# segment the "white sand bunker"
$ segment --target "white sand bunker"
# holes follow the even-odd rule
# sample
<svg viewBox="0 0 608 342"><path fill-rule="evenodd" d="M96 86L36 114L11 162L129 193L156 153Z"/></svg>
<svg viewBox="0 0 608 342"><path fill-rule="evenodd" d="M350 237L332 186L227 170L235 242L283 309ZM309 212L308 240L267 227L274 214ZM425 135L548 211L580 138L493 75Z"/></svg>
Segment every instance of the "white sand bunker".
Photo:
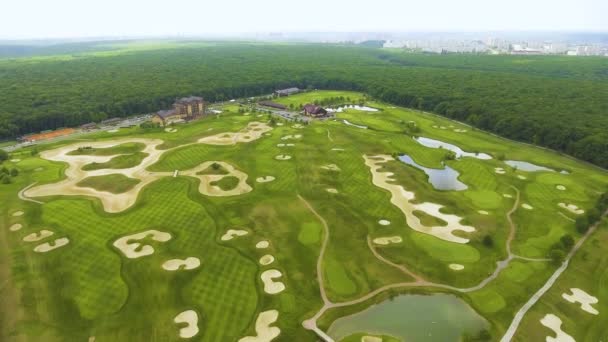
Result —
<svg viewBox="0 0 608 342"><path fill-rule="evenodd" d="M452 131L459 133L464 133L468 131L465 129L455 129Z"/></svg>
<svg viewBox="0 0 608 342"><path fill-rule="evenodd" d="M561 202L558 205L558 206L571 212L577 215L580 215L585 213L585 210L581 209L576 205L572 204L568 204Z"/></svg>
<svg viewBox="0 0 608 342"><path fill-rule="evenodd" d="M32 233L28 235L26 235L23 239L23 241L28 242L34 242L42 240L51 236L55 233L54 232L47 230L43 229L37 233Z"/></svg>
<svg viewBox="0 0 608 342"><path fill-rule="evenodd" d="M13 232L18 231L24 227L21 224L17 223L12 225L9 228L9 230Z"/></svg>
<svg viewBox="0 0 608 342"><path fill-rule="evenodd" d="M275 258L271 255L268 254L263 256L259 259L259 263L264 266L268 265L274 262Z"/></svg>
<svg viewBox="0 0 608 342"><path fill-rule="evenodd" d="M180 175L184 175L197 178L200 180L199 187L199 192L204 195L216 197L233 196L241 195L252 191L254 189L246 182L249 175L239 170L230 164L220 161L207 161L192 169L184 171L180 171ZM224 190L215 183L226 177L236 177L239 182L233 189L228 190ZM201 172L213 166L215 164L220 165L222 169L227 172L224 174L198 174Z"/></svg>
<svg viewBox="0 0 608 342"><path fill-rule="evenodd" d="M117 129L112 129L107 131L109 133L115 133L120 131Z"/></svg>
<svg viewBox="0 0 608 342"><path fill-rule="evenodd" d="M221 133L199 139L198 142L201 143L213 145L233 145L239 143L247 143L259 139L263 134L273 129L265 123L257 122L249 122L248 126L238 132Z"/></svg>
<svg viewBox="0 0 608 342"><path fill-rule="evenodd" d="M402 242L402 237L398 236L392 236L390 237L381 237L373 239L373 241L375 244L382 245L386 245L400 243Z"/></svg>
<svg viewBox="0 0 608 342"><path fill-rule="evenodd" d="M182 338L191 338L199 333L198 322L198 314L193 310L187 310L180 313L174 318L174 322L181 325L186 324L186 326L180 329L179 336Z"/></svg>
<svg viewBox="0 0 608 342"><path fill-rule="evenodd" d="M276 123L277 126L284 126L284 123L280 122Z"/></svg>
<svg viewBox="0 0 608 342"><path fill-rule="evenodd" d="M333 148L330 150L335 151L345 151L345 149L341 148Z"/></svg>
<svg viewBox="0 0 608 342"><path fill-rule="evenodd" d="M45 169L43 167L39 167L35 169L34 170L34 171L39 172Z"/></svg>
<svg viewBox="0 0 608 342"><path fill-rule="evenodd" d="M321 167L321 168L326 170L338 172L342 170L335 164L328 164Z"/></svg>
<svg viewBox="0 0 608 342"><path fill-rule="evenodd" d="M274 269L264 271L261 275L261 279L264 284L264 291L268 294L277 294L285 290L285 286L283 282L277 281L273 281L274 278L278 278L282 277L282 273L278 270Z"/></svg>
<svg viewBox="0 0 608 342"><path fill-rule="evenodd" d="M378 221L379 224L385 226L390 225L391 222L390 221L385 219L382 219Z"/></svg>
<svg viewBox="0 0 608 342"><path fill-rule="evenodd" d="M297 139L301 139L302 137L302 135L301 134L298 134L294 135L287 135L282 137L281 140L286 140Z"/></svg>
<svg viewBox="0 0 608 342"><path fill-rule="evenodd" d="M328 188L325 190L329 193L335 194L339 193L337 189L333 188Z"/></svg>
<svg viewBox="0 0 608 342"><path fill-rule="evenodd" d="M547 336L546 339L547 342L575 342L575 339L571 336L562 331L561 328L562 322L560 318L552 314L547 314L540 320L541 324L550 329L554 331L556 335L555 337Z"/></svg>
<svg viewBox="0 0 608 342"><path fill-rule="evenodd" d="M522 175L518 175L517 177L522 180L526 180L528 178Z"/></svg>
<svg viewBox="0 0 608 342"><path fill-rule="evenodd" d="M239 339L239 342L269 342L271 341L280 335L280 329L277 327L271 327L270 325L276 322L280 313L276 310L269 310L267 311L261 312L256 320L256 324L255 329L257 336L249 336Z"/></svg>
<svg viewBox="0 0 608 342"><path fill-rule="evenodd" d="M168 271L186 270L190 270L195 269L199 267L201 263L199 258L193 257L188 257L185 259L171 259L166 261L162 264L162 268Z"/></svg>
<svg viewBox="0 0 608 342"><path fill-rule="evenodd" d="M18 217L23 215L25 213L22 211L16 211L12 213L13 218L14 217Z"/></svg>
<svg viewBox="0 0 608 342"><path fill-rule="evenodd" d="M150 238L151 240L163 243L168 241L172 238L171 234L155 230L147 230L147 231L125 236L118 239L113 243L113 246L120 250L127 258L133 259L153 254L155 250L151 245L142 245L141 243L133 241Z"/></svg>
<svg viewBox="0 0 608 342"><path fill-rule="evenodd" d="M496 167L495 169L494 167L495 173L500 174L504 174L507 172L501 167Z"/></svg>
<svg viewBox="0 0 608 342"><path fill-rule="evenodd" d="M256 178L256 182L260 183L264 183L271 182L275 180L275 177L271 176L262 176L264 177L260 177Z"/></svg>
<svg viewBox="0 0 608 342"><path fill-rule="evenodd" d="M384 155L370 156L364 155L365 164L369 167L372 174L372 180L373 184L383 189L388 190L391 194L391 203L401 210L406 217L407 225L416 231L434 236L443 240L459 243L468 243L469 239L457 236L453 232L458 230L466 232L471 232L476 231L474 227L461 224L462 217L452 214L447 214L440 212L442 205L429 202L419 203L411 203L415 198L415 193L408 191L402 186L390 182L394 182L393 173L379 171L384 163L395 160L389 155ZM423 211L428 215L433 216L446 222L448 226L425 226L418 217L413 212L418 210Z"/></svg>
<svg viewBox="0 0 608 342"><path fill-rule="evenodd" d="M512 198L514 197L510 194L503 194L503 197L508 198Z"/></svg>
<svg viewBox="0 0 608 342"><path fill-rule="evenodd" d="M164 131L169 133L173 133L177 132L177 129L175 128L165 128L165 130Z"/></svg>
<svg viewBox="0 0 608 342"><path fill-rule="evenodd" d="M280 143L276 145L278 146L276 147L292 147L296 145L292 143Z"/></svg>
<svg viewBox="0 0 608 342"><path fill-rule="evenodd" d="M526 203L524 203L520 206L523 208L527 210L532 210L533 208L530 204Z"/></svg>
<svg viewBox="0 0 608 342"><path fill-rule="evenodd" d="M566 187L563 185L557 185L556 188L557 190L564 191L566 190Z"/></svg>
<svg viewBox="0 0 608 342"><path fill-rule="evenodd" d="M21 161L22 160L17 158L15 159L11 159L10 162L15 163L17 163Z"/></svg>
<svg viewBox="0 0 608 342"><path fill-rule="evenodd" d="M564 299L571 303L581 303L581 309L589 313L597 316L600 312L590 305L598 303L598 298L595 297L578 288L570 288L572 294L563 293L562 296Z"/></svg>
<svg viewBox="0 0 608 342"><path fill-rule="evenodd" d="M366 335L361 337L361 342L381 342L383 341L382 337L372 336Z"/></svg>
<svg viewBox="0 0 608 342"><path fill-rule="evenodd" d="M56 239L52 242L47 242L39 245L34 248L34 252L40 253L44 253L57 249L66 245L69 243L69 239L65 237L63 238Z"/></svg>
<svg viewBox="0 0 608 342"><path fill-rule="evenodd" d="M292 128L299 129L305 128L304 127L304 126L300 124L296 124L292 125Z"/></svg>
<svg viewBox="0 0 608 342"><path fill-rule="evenodd" d="M290 155L281 154L274 157L276 158L274 159L279 160L288 160L292 158Z"/></svg>
<svg viewBox="0 0 608 342"><path fill-rule="evenodd" d="M489 215L489 212L484 210L478 210L478 213L482 215Z"/></svg>
<svg viewBox="0 0 608 342"><path fill-rule="evenodd" d="M453 264L449 264L449 268L455 271L459 271L464 269L464 265L460 264L451 263Z"/></svg>
<svg viewBox="0 0 608 342"><path fill-rule="evenodd" d="M244 230L239 230L229 229L221 238L222 241L227 241L231 240L236 237L248 235L248 231Z"/></svg>
<svg viewBox="0 0 608 342"><path fill-rule="evenodd" d="M258 249L265 249L269 247L269 241L265 240L262 240L257 243L255 247Z"/></svg>

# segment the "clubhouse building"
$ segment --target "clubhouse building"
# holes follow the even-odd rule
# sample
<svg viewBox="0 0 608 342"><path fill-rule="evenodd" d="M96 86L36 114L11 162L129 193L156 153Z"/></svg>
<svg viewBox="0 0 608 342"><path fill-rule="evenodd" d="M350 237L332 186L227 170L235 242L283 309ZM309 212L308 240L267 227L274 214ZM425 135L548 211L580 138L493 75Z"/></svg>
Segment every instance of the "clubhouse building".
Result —
<svg viewBox="0 0 608 342"><path fill-rule="evenodd" d="M304 114L308 116L315 117L322 117L327 115L327 110L319 106L312 104L307 104L303 106L304 112Z"/></svg>
<svg viewBox="0 0 608 342"><path fill-rule="evenodd" d="M152 118L152 123L157 123L163 126L173 123L189 121L202 117L206 115L207 104L202 97L191 96L179 99L173 104L172 109L159 111L154 114Z"/></svg>

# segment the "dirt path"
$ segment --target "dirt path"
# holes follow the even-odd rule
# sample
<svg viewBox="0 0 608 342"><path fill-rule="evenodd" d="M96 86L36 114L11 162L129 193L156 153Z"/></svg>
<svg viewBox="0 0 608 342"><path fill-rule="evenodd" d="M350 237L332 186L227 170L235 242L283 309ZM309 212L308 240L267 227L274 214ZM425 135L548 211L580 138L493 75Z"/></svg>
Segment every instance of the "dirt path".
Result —
<svg viewBox="0 0 608 342"><path fill-rule="evenodd" d="M334 141L330 134L330 132L328 128L327 130L327 136L329 140L333 142Z"/></svg>

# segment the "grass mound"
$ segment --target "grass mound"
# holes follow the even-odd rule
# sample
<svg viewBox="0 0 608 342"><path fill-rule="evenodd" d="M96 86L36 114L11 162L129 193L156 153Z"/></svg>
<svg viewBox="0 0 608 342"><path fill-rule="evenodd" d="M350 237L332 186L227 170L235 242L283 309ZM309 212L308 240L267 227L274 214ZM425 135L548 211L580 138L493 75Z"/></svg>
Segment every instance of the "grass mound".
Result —
<svg viewBox="0 0 608 342"><path fill-rule="evenodd" d="M239 183L240 182L238 178L233 176L227 176L217 181L211 182L210 185L214 185L225 191L228 191L234 189Z"/></svg>
<svg viewBox="0 0 608 342"><path fill-rule="evenodd" d="M140 164L149 154L141 152L137 152L132 154L126 155L120 155L113 158L107 162L103 163L91 163L83 166L81 170L88 171L102 169L124 169L134 167Z"/></svg>
<svg viewBox="0 0 608 342"><path fill-rule="evenodd" d="M146 146L142 143L125 143L119 145L106 148L95 148L84 146L77 149L68 153L68 155L80 155L103 156L108 156L120 154L131 154L142 151Z"/></svg>
<svg viewBox="0 0 608 342"><path fill-rule="evenodd" d="M99 191L105 191L117 194L122 193L128 191L134 187L140 182L139 180L127 177L121 174L111 174L108 175L88 177L79 182L77 185L81 187L87 187L92 188Z"/></svg>

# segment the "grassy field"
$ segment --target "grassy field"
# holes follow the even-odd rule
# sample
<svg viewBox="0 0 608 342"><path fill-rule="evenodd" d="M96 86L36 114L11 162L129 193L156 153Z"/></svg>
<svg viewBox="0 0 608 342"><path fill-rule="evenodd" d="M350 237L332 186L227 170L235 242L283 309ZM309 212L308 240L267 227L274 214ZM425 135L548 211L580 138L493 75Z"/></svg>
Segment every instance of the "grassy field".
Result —
<svg viewBox="0 0 608 342"><path fill-rule="evenodd" d="M370 127L366 130L346 125L340 120L315 121L299 129L286 121L256 141L225 146L192 144L201 137L240 130L252 121L268 122L268 115L239 115L237 105L224 106L222 115L178 126L173 134L160 129L127 128L114 133L102 132L83 137L92 141L107 141L129 137L163 139L160 149L167 150L147 171L172 174L174 170L187 170L210 160L227 162L247 174L252 191L238 196L208 197L198 191L198 179L189 176L163 177L143 188L134 206L120 213L106 213L98 200L79 196L41 197L38 203L19 199L18 191L33 183L52 183L64 179L65 164L50 162L27 150L15 151L3 166L21 171L11 184L0 184L0 304L0 340L59 341L85 340L94 335L97 341L179 341L179 327L172 319L183 310L196 310L200 332L192 341L233 341L245 336L255 336L255 320L260 311L279 310L280 341L312 341L317 337L301 325L323 306L318 287L323 285L332 303L354 300L390 284L412 282L413 278L377 257L368 245L368 238L399 236L403 242L374 248L382 257L406 268L430 281L460 288L475 286L495 270L497 262L507 257L505 246L509 233L508 212L513 209L517 190L520 194L520 204L529 204L533 209L516 206L512 216L516 231L511 250L522 257L544 259L564 234L580 239L572 220L576 215L557 206L560 201L591 209L601 192L608 189L608 173L550 151L512 142L433 115L368 100L365 105L380 109L376 112L347 110L337 118ZM603 289L605 263L607 231L606 223L587 242L557 284L525 318L518 332L517 340L541 340L550 332L537 322L546 312L555 312L565 323L564 329L578 340L596 341L606 335L608 293ZM549 277L557 267L551 262L516 259L483 288L465 293L432 287L397 287L356 304L328 310L317 323L325 331L336 318L354 313L397 294L447 292L456 294L487 320L492 341L500 338L518 309ZM475 227L474 233L455 232L471 240L466 245L447 241L409 229L404 215L390 200L390 193L372 184L370 170L364 163L364 154L407 154L423 167L442 168L442 162L459 173L458 179L469 187L463 191L436 191L424 173L396 160L385 163L382 170L394 172L393 182L416 194L414 203L432 202L443 206L440 212L463 217L462 223ZM141 240L154 248L154 254L130 260L112 245L117 238L152 229L172 234L168 242ZM411 120L420 130L414 134L451 143L468 152L485 152L495 157L489 160L470 158L445 160L445 150L423 147L407 132ZM86 149L73 152L82 155L126 155L95 168L133 167L143 145L125 144L105 149ZM592 316L559 298L567 287L579 287L600 298L600 316ZM69 237L70 244L44 254L32 251L39 243L25 242L22 237L42 229L53 231L53 238ZM300 104L337 96L364 99L364 94L314 91L278 100L284 103ZM117 193L132 185L130 180L104 176L98 179L85 179L83 185ZM285 290L275 295L266 294L260 274L269 268L281 271ZM202 265L194 270L169 272L160 267L168 259L198 257ZM322 263L323 284L318 283L316 264L325 236L323 225L298 196L306 200L328 224L329 238ZM499 159L520 160L568 172L528 172L508 166ZM445 221L418 210L416 214L424 224L446 225ZM246 230L249 234L228 240L220 239L228 229ZM215 184L226 191L237 185L231 176ZM301 134L303 138L288 140L296 145L279 147L283 136ZM75 142L68 140L37 147L40 152ZM258 261L265 253L274 256L274 262L264 267ZM203 174L225 174L225 170L209 168ZM255 178L273 176L276 180L262 184ZM256 249L257 242L268 240L269 248ZM364 330L344 340L359 341ZM448 266L455 263L465 267L456 272ZM281 154L292 156L290 160L275 160ZM340 171L321 168L334 163ZM504 168L505 174L497 174L494 168ZM389 225L379 225L379 220L391 221ZM16 224L23 228L10 230Z"/></svg>

